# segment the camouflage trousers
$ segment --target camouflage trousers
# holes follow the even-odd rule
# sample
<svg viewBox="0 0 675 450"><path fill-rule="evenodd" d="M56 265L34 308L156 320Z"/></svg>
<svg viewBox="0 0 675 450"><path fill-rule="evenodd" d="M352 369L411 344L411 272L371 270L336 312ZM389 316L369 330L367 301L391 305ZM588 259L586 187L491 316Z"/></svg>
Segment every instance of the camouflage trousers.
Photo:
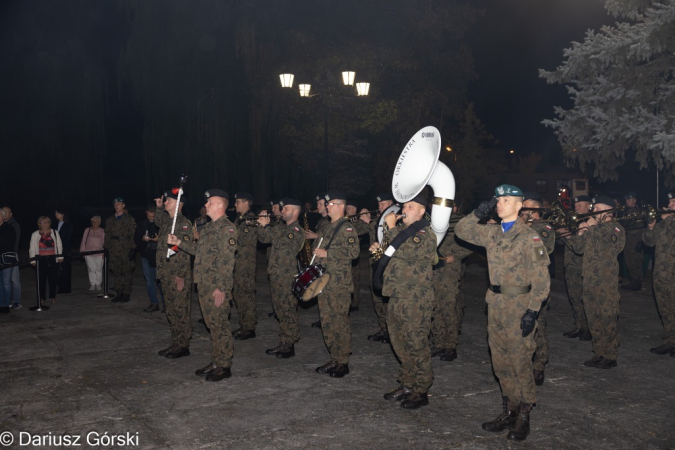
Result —
<svg viewBox="0 0 675 450"><path fill-rule="evenodd" d="M175 277L167 276L159 278L164 295L166 315L170 324L172 344L182 348L189 347L192 332L191 315L191 293L193 284L191 278L186 278L184 287L181 291L177 290Z"/></svg>
<svg viewBox="0 0 675 450"><path fill-rule="evenodd" d="M114 279L114 291L117 293L121 293L125 295L131 295L133 283L132 280L132 274L135 267L135 262L129 260L127 255L119 256L110 254L111 255L108 261L108 266Z"/></svg>
<svg viewBox="0 0 675 450"><path fill-rule="evenodd" d="M515 402L536 403L536 392L532 368L532 359L536 346L534 339L534 332L526 337L522 337L522 331L520 327L521 319L527 309L515 305L505 309L494 308L488 304L488 339L494 372L499 381L503 396L508 398Z"/></svg>
<svg viewBox="0 0 675 450"><path fill-rule="evenodd" d="M349 360L349 355L352 349L352 339L349 318L350 294L348 290L344 289L326 289L323 293L318 296L318 304L322 331L324 340L332 359L342 364L347 364Z"/></svg>
<svg viewBox="0 0 675 450"><path fill-rule="evenodd" d="M370 286L371 294L373 305L376 315L378 321L378 325L383 332L387 332L387 324L386 320L387 312L387 303L383 301L383 297L377 292L373 288L372 282L373 274L373 269L372 264L369 264L370 268Z"/></svg>
<svg viewBox="0 0 675 450"><path fill-rule="evenodd" d="M401 385L416 392L426 393L432 384L433 376L430 348L428 338L430 330L434 302L433 298L434 294L432 290L427 290L427 294L414 298L390 297L387 309L387 323L391 344L400 361L398 379Z"/></svg>
<svg viewBox="0 0 675 450"><path fill-rule="evenodd" d="M291 286L293 282L293 275L283 275L275 274L270 276L271 299L274 311L276 313L280 326L279 337L281 343L289 344L293 344L299 341L300 337L300 331L298 323L298 313L297 315L298 300L291 291Z"/></svg>
<svg viewBox="0 0 675 450"><path fill-rule="evenodd" d="M653 288L659 312L660 313L664 329L665 344L675 348L675 289L669 279L673 274L662 276L655 272L653 282Z"/></svg>
<svg viewBox="0 0 675 450"><path fill-rule="evenodd" d="M533 369L540 371L544 371L545 367L549 360L549 348L547 336L547 317L551 299L549 298L542 305L537 318L537 324L536 329L533 334L536 345L536 348L533 359Z"/></svg>
<svg viewBox="0 0 675 450"><path fill-rule="evenodd" d="M626 239L624 249L623 251L631 282L643 282L643 270L642 270L644 255L642 250L638 251L636 249L642 238L642 231L634 232L634 231L626 232Z"/></svg>
<svg viewBox="0 0 675 450"><path fill-rule="evenodd" d="M356 259L352 261L351 271L353 286L353 292L351 295L351 307L359 308L360 302L360 287L361 273L360 258L356 258Z"/></svg>
<svg viewBox="0 0 675 450"><path fill-rule="evenodd" d="M238 260L235 265L234 274L233 293L234 301L239 317L239 323L241 328L245 330L255 330L257 323L256 287L255 280L256 271L255 264L241 264Z"/></svg>
<svg viewBox="0 0 675 450"><path fill-rule="evenodd" d="M211 361L220 367L227 368L231 366L233 355L233 340L229 318L230 312L230 294L226 293L224 302L218 307L215 306L213 294L216 288L212 285L204 283L198 283L199 301L206 326L209 328L212 342Z"/></svg>
<svg viewBox="0 0 675 450"><path fill-rule="evenodd" d="M598 356L602 356L608 359L616 360L618 355L619 340L618 329L619 304L620 298L617 282L611 279L607 281L595 278L591 279L584 278L584 305L592 340L593 352Z"/></svg>
<svg viewBox="0 0 675 450"><path fill-rule="evenodd" d="M440 349L456 349L458 345L458 340L463 308L459 300L461 287L461 270L457 270L453 267L448 265L444 267L434 270L433 276L434 296L434 303L433 320L431 324L431 330L433 346Z"/></svg>
<svg viewBox="0 0 675 450"><path fill-rule="evenodd" d="M565 278L568 296L571 305L573 310L574 322L574 328L588 330L588 324L584 307L583 296L583 281L581 271L565 269Z"/></svg>

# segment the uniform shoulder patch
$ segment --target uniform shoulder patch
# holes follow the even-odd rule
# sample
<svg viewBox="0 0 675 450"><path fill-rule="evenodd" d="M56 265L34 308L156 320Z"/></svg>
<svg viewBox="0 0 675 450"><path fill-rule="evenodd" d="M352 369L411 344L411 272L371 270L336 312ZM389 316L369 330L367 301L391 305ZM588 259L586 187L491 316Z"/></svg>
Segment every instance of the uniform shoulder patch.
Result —
<svg viewBox="0 0 675 450"><path fill-rule="evenodd" d="M414 235L413 240L415 243L419 243L421 242L421 238L419 236L415 236Z"/></svg>
<svg viewBox="0 0 675 450"><path fill-rule="evenodd" d="M552 227L549 225L545 225L545 228L549 229L547 230L552 230Z"/></svg>
<svg viewBox="0 0 675 450"><path fill-rule="evenodd" d="M617 242L617 236L614 234L612 234L611 237L611 241L613 242Z"/></svg>
<svg viewBox="0 0 675 450"><path fill-rule="evenodd" d="M293 233L289 233L288 235L288 239L294 239L294 235Z"/></svg>
<svg viewBox="0 0 675 450"><path fill-rule="evenodd" d="M535 261L543 261L548 260L548 255L545 248L542 246L535 246L534 251L534 255Z"/></svg>
<svg viewBox="0 0 675 450"><path fill-rule="evenodd" d="M547 238L549 235L548 231L544 230L543 229L541 233L542 237Z"/></svg>
<svg viewBox="0 0 675 450"><path fill-rule="evenodd" d="M188 235L184 235L183 238L183 240L187 242L190 239Z"/></svg>
<svg viewBox="0 0 675 450"><path fill-rule="evenodd" d="M533 236L532 238L535 243L539 243L541 242L541 238L537 235Z"/></svg>
<svg viewBox="0 0 675 450"><path fill-rule="evenodd" d="M351 244L355 243L355 238L353 237L349 237L348 240L349 243Z"/></svg>
<svg viewBox="0 0 675 450"><path fill-rule="evenodd" d="M229 240L229 244L233 246L236 245L236 240L234 238L230 238Z"/></svg>
<svg viewBox="0 0 675 450"><path fill-rule="evenodd" d="M243 229L244 233L248 233L249 232L249 228L247 227Z"/></svg>

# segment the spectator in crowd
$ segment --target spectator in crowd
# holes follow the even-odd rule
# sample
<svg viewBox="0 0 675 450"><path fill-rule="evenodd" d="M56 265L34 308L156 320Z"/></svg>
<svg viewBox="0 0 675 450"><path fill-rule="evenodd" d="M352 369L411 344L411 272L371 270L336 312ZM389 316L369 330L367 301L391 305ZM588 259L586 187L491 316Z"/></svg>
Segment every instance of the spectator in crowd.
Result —
<svg viewBox="0 0 675 450"><path fill-rule="evenodd" d="M55 212L55 216L58 221L57 230L62 241L63 260L58 278L58 292L61 294L66 294L71 293L71 273L72 247L73 227L64 208L58 208Z"/></svg>
<svg viewBox="0 0 675 450"><path fill-rule="evenodd" d="M59 232L51 228L51 218L42 215L38 220L39 229L32 234L29 249L29 255L31 259L31 264L39 270L39 293L41 303L44 303L47 284L49 288L49 298L52 303L56 303L57 272L59 266L63 260L62 254L63 248L63 244Z"/></svg>
<svg viewBox="0 0 675 450"><path fill-rule="evenodd" d="M134 241L141 254L141 261L144 275L146 282L146 288L150 303L149 307L143 310L146 312L160 311L159 298L164 305L163 293L157 280L156 257L159 228L155 225L155 204L150 204L146 209L146 219L141 220L137 225L134 236Z"/></svg>
<svg viewBox="0 0 675 450"><path fill-rule="evenodd" d="M91 219L91 227L86 228L81 241L80 248L80 253L96 251L103 251L103 245L105 233L101 226L101 216L93 216ZM104 253L99 254L85 255L84 257L88 270L88 275L90 283L89 291L96 291L101 290L103 271Z"/></svg>
<svg viewBox="0 0 675 450"><path fill-rule="evenodd" d="M20 272L18 264L12 267L11 280L11 309L17 309L21 308L21 289ZM14 251L18 257L18 247L20 239L21 229L20 225L13 216L11 208L5 205L2 209L7 213L6 222L14 228L16 238L15 241Z"/></svg>
<svg viewBox="0 0 675 450"><path fill-rule="evenodd" d="M17 258L10 258L10 254L14 253L14 248L16 239L14 229L7 221L8 214L4 209L0 209L0 313L10 313L11 291L11 284L12 264Z"/></svg>

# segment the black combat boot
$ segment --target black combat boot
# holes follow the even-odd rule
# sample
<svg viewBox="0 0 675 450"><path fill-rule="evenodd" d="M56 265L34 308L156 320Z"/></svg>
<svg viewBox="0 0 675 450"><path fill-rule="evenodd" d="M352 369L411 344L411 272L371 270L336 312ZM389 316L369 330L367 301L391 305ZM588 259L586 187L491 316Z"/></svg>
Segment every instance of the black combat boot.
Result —
<svg viewBox="0 0 675 450"><path fill-rule="evenodd" d="M283 349L284 345L283 343L279 343L276 347L272 348L266 350L266 354L271 355L276 355Z"/></svg>
<svg viewBox="0 0 675 450"><path fill-rule="evenodd" d="M321 366L316 368L315 370L317 373L326 374L328 373L338 365L337 361L333 360L332 360L327 363Z"/></svg>
<svg viewBox="0 0 675 450"><path fill-rule="evenodd" d="M569 331L563 333L563 336L567 338L578 338L581 334L583 329L577 328L576 329Z"/></svg>
<svg viewBox="0 0 675 450"><path fill-rule="evenodd" d="M649 349L651 353L659 355L663 355L671 353L675 351L675 347L670 346L666 344L653 348Z"/></svg>
<svg viewBox="0 0 675 450"><path fill-rule="evenodd" d="M176 359L182 357L191 355L188 347L178 347L174 350L166 353L164 357L171 359Z"/></svg>
<svg viewBox="0 0 675 450"><path fill-rule="evenodd" d="M401 402L401 407L408 409L417 409L423 406L428 405L428 394L426 393L414 392Z"/></svg>
<svg viewBox="0 0 675 450"><path fill-rule="evenodd" d="M216 369L217 367L215 363L211 362L206 366L202 368L195 371L195 375L199 376L203 376L208 374L212 371Z"/></svg>
<svg viewBox="0 0 675 450"><path fill-rule="evenodd" d="M330 377L339 378L341 378L350 373L348 364L344 364L338 363L334 368L330 369L328 373L329 373Z"/></svg>
<svg viewBox="0 0 675 450"><path fill-rule="evenodd" d="M617 367L617 363L616 360L602 357L601 361L599 361L595 367L595 368L602 369L609 369L615 367Z"/></svg>
<svg viewBox="0 0 675 450"><path fill-rule="evenodd" d="M279 358L284 358L286 359L295 356L294 345L295 344L283 344L283 345L282 349L275 355Z"/></svg>
<svg viewBox="0 0 675 450"><path fill-rule="evenodd" d="M412 394L412 390L409 389L402 386L399 387L392 391L384 394L384 399L391 401L396 401L396 402L404 400L408 398Z"/></svg>
<svg viewBox="0 0 675 450"><path fill-rule="evenodd" d="M456 349L447 349L444 353L440 355L440 360L445 361L453 361L457 358L457 354Z"/></svg>
<svg viewBox="0 0 675 450"><path fill-rule="evenodd" d="M530 411L532 407L532 404L526 403L521 403L518 412L517 419L513 428L507 435L507 439L511 440L522 441L526 439L530 432L530 427L529 423L530 417Z"/></svg>
<svg viewBox="0 0 675 450"><path fill-rule="evenodd" d="M502 397L503 401L503 411L496 419L482 424L482 428L487 431L494 432L499 432L505 429L511 429L516 422L518 406L507 398L509 397Z"/></svg>
<svg viewBox="0 0 675 450"><path fill-rule="evenodd" d="M440 356L447 351L445 350L447 349L436 347L432 347L431 351L431 355L432 359L434 357Z"/></svg>
<svg viewBox="0 0 675 450"><path fill-rule="evenodd" d="M206 381L219 381L225 378L231 378L231 368L217 367L216 368L208 372L206 377Z"/></svg>
<svg viewBox="0 0 675 450"><path fill-rule="evenodd" d="M592 339L592 337L590 331L586 329L582 329L581 332L580 336L579 334L579 339L583 341L591 341Z"/></svg>
<svg viewBox="0 0 675 450"><path fill-rule="evenodd" d="M241 330L240 332L235 335L233 334L235 340L246 340L251 339L256 337L256 334L254 330Z"/></svg>
<svg viewBox="0 0 675 450"><path fill-rule="evenodd" d="M598 364L602 361L603 357L598 355L594 355L591 359L584 362L584 366L589 367L597 367Z"/></svg>
<svg viewBox="0 0 675 450"><path fill-rule="evenodd" d="M545 380L545 375L543 370L541 371L535 369L533 370L534 380L536 385L539 386L543 385L543 384Z"/></svg>
<svg viewBox="0 0 675 450"><path fill-rule="evenodd" d="M167 353L172 352L180 348L172 344L171 346L162 350L158 351L158 355L161 356L166 356Z"/></svg>
<svg viewBox="0 0 675 450"><path fill-rule="evenodd" d="M122 291L117 291L115 297L114 296L111 300L111 302L118 302L122 301L123 295Z"/></svg>

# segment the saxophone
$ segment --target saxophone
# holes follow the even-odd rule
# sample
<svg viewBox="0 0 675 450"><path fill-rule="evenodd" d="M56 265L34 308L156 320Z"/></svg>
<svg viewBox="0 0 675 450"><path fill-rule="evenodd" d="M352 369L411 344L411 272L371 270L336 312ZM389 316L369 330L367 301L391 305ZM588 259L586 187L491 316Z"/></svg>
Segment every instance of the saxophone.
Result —
<svg viewBox="0 0 675 450"><path fill-rule="evenodd" d="M312 254L311 245L308 239L305 236L304 246L302 250L298 255L299 260L303 267L308 267L312 258ZM308 215L308 211L303 212L303 222L304 222L303 226L305 233L305 235L310 232L309 226Z"/></svg>

